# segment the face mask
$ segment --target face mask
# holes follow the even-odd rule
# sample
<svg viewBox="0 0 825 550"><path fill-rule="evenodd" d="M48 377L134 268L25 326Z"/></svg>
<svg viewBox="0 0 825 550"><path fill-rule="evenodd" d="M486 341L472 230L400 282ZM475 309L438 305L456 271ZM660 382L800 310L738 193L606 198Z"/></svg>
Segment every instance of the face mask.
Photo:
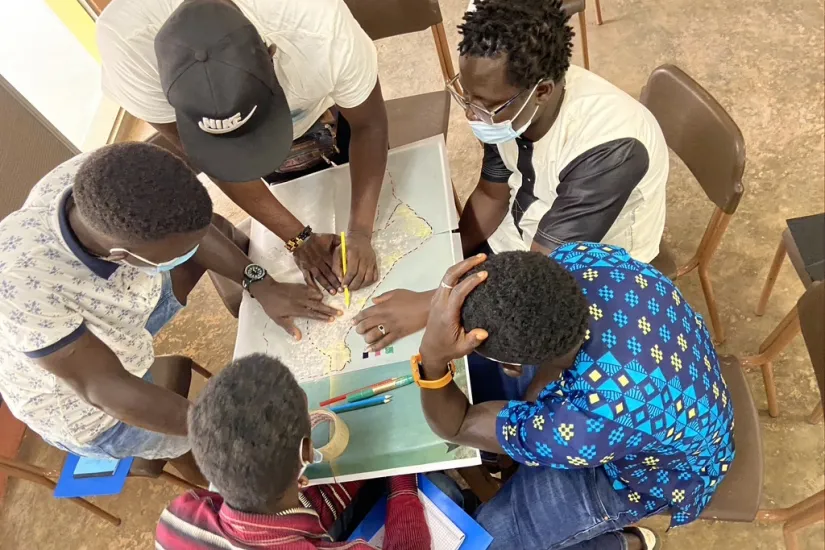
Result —
<svg viewBox="0 0 825 550"><path fill-rule="evenodd" d="M303 454L303 441L307 438L303 438L299 446L299 460L302 466L300 470L298 476L298 480L302 477L307 467L312 464L317 464L323 462L323 456L318 450L313 447L313 460L309 462L304 461Z"/></svg>
<svg viewBox="0 0 825 550"><path fill-rule="evenodd" d="M489 123L475 120L469 123L474 134L481 142L489 144L501 144L515 139L519 137L525 132L532 122L539 108L537 105L529 119L520 129L515 130L512 125L513 121L520 115L529 101L538 86L538 83L531 91L526 101L512 119L505 121Z"/></svg>
<svg viewBox="0 0 825 550"><path fill-rule="evenodd" d="M162 263L155 263L129 251L123 248L116 248L110 249L110 254L121 253L125 253L149 265L147 266L135 266L125 261L126 265L137 268L149 274L156 274L170 271L176 267L183 264L195 255L200 245L196 245L191 251L184 255Z"/></svg>

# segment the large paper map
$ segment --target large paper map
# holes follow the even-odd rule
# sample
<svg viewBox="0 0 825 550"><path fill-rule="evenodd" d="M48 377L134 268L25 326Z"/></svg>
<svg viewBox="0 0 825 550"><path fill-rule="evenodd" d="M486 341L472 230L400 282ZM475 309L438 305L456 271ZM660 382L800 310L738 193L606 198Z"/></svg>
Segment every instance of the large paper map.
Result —
<svg viewBox="0 0 825 550"><path fill-rule="evenodd" d="M457 224L452 203L451 189L444 185L446 165L440 139L435 142L429 140L391 153L381 192L372 241L379 269L379 282L373 286L352 292L350 308L345 308L343 295L326 296L325 301L345 313L334 322L328 323L299 319L296 324L303 334L303 340L296 342L266 316L254 300L244 300L236 356L257 351L280 357L301 381L313 380L349 369L356 369L405 360L417 350L417 339L403 339L392 346L391 353L364 357L365 343L352 324L352 319L363 309L370 306L372 298L394 288L425 290L435 287L444 271L458 259L459 248L450 232ZM281 202L316 232L338 232L347 228L350 194L348 167L342 166L274 187L274 192ZM291 255L277 238L256 223L252 228L250 257L262 264L278 281L303 282L302 277Z"/></svg>

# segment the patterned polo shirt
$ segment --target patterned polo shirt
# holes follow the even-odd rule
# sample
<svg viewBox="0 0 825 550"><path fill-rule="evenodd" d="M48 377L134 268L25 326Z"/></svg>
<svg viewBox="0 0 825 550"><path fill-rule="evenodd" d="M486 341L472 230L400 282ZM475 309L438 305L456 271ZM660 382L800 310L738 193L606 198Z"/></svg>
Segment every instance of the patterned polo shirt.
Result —
<svg viewBox="0 0 825 550"><path fill-rule="evenodd" d="M666 505L672 509L672 525L682 525L697 519L734 458L732 405L710 335L701 316L692 309L672 282L650 265L632 259L625 250L596 243L568 243L555 250L550 256L576 278L590 304L589 331L572 367L541 391L535 403L511 401L500 413L497 420L498 438L505 451L514 459L529 466L545 466L558 469L604 467L615 488L630 503L633 516L643 518Z"/></svg>
<svg viewBox="0 0 825 550"><path fill-rule="evenodd" d="M36 364L35 360L73 342L90 330L115 353L127 371L139 377L144 375L154 360L152 338L144 326L160 297L163 277L148 274L138 269L105 261L85 251L69 226L66 209L75 175L86 155L79 155L57 167L34 186L23 207L0 221L0 393L14 415L51 442L82 446L116 424L117 420L82 400L69 386Z"/></svg>

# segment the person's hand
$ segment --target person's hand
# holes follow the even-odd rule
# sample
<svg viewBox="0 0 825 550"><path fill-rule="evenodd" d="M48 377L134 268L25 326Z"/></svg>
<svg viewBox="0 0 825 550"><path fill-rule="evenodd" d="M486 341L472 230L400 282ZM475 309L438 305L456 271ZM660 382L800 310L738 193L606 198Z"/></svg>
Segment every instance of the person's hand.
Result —
<svg viewBox="0 0 825 550"><path fill-rule="evenodd" d="M334 253L334 272L341 284L338 291L343 291L343 287L353 291L372 285L378 280L378 271L375 254L371 244L371 235L360 231L349 231L346 236L347 264L347 274L343 274L340 242Z"/></svg>
<svg viewBox="0 0 825 550"><path fill-rule="evenodd" d="M463 280L460 279L469 271L486 260L486 255L479 254L453 266L447 271L433 297L425 331L420 348L424 368L443 369L449 361L468 355L487 338L488 334L484 329L472 328L468 333L461 324L461 308L468 294L487 278L487 271L481 271Z"/></svg>
<svg viewBox="0 0 825 550"><path fill-rule="evenodd" d="M331 294L335 294L337 290L343 290L341 281L334 271L335 260L334 255L336 248L340 243L340 239L337 235L320 233L313 233L293 254L296 263L301 271L308 286L315 286L316 282Z"/></svg>
<svg viewBox="0 0 825 550"><path fill-rule="evenodd" d="M319 289L313 285L309 285L278 283L270 277L250 286L251 293L271 319L297 340L300 340L302 336L300 331L295 325L293 319L296 317L327 321L331 322L342 312L326 305L322 301L323 296Z"/></svg>
<svg viewBox="0 0 825 550"><path fill-rule="evenodd" d="M356 326L356 332L363 336L368 346L367 351L379 350L385 348L399 339L424 328L429 310L430 300L430 293L420 293L402 289L387 292L374 298L372 306L363 310L353 319L352 324ZM378 327L383 327L383 333Z"/></svg>

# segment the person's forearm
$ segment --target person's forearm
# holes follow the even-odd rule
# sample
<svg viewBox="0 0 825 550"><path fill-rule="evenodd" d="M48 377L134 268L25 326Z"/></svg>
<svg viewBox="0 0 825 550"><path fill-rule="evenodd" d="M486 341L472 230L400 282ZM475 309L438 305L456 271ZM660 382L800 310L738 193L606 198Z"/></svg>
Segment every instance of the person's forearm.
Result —
<svg viewBox="0 0 825 550"><path fill-rule="evenodd" d="M443 388L434 390L428 389L421 389L421 401L424 414L428 424L435 434L447 441L488 451L501 453L502 449L496 438L496 416L506 403L497 401L471 406L466 396L454 381ZM429 361L425 359L422 368L424 377L429 380L437 380L447 372L447 361L437 360Z"/></svg>
<svg viewBox="0 0 825 550"><path fill-rule="evenodd" d="M226 183L213 180L223 193L248 214L263 225L282 240L287 241L300 234L305 225L275 198L265 183L260 180L243 183Z"/></svg>
<svg viewBox="0 0 825 550"><path fill-rule="evenodd" d="M246 254L227 236L211 223L207 234L202 240L193 260L205 269L238 283L242 283L246 266L252 262Z"/></svg>
<svg viewBox="0 0 825 550"><path fill-rule="evenodd" d="M349 231L361 232L371 236L386 166L387 159L388 135L385 117L383 121L377 120L364 127L352 128L352 135L350 143L350 172L352 184Z"/></svg>
<svg viewBox="0 0 825 550"><path fill-rule="evenodd" d="M94 383L82 391L81 396L92 405L124 423L151 431L173 435L187 436L187 415L190 403L187 399L171 391L145 381L122 370L122 372L107 374L103 379L97 378Z"/></svg>
<svg viewBox="0 0 825 550"><path fill-rule="evenodd" d="M387 550L431 550L431 538L426 519L423 506L418 495L417 477L413 474L388 478L390 489L387 501L385 538L383 548Z"/></svg>
<svg viewBox="0 0 825 550"><path fill-rule="evenodd" d="M471 195L466 204L459 221L459 230L462 241L462 246L465 256L472 254L496 231L506 215L508 206L508 202L489 196L477 188Z"/></svg>

